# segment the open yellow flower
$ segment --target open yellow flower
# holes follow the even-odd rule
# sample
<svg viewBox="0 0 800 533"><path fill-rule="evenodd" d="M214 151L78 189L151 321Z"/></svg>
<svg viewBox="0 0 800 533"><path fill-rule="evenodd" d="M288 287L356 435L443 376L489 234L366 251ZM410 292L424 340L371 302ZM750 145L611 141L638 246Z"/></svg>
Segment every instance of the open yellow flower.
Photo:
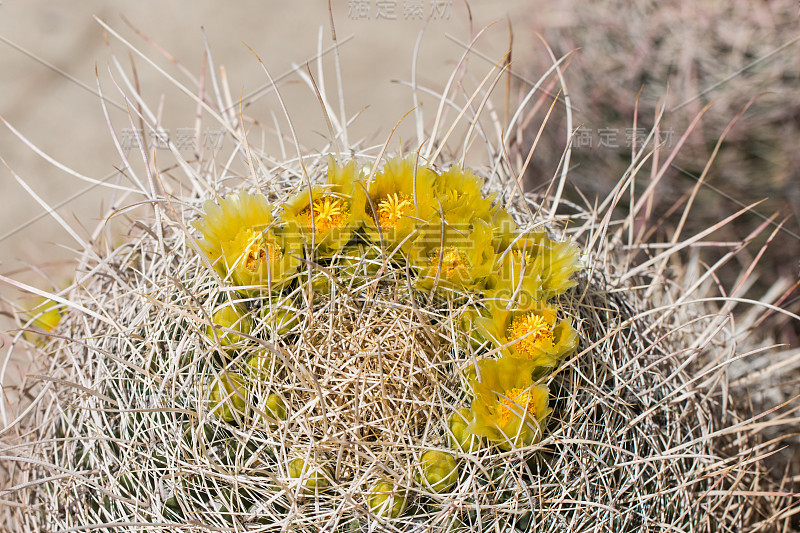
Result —
<svg viewBox="0 0 800 533"><path fill-rule="evenodd" d="M316 253L330 255L342 249L350 240L353 235L363 224L365 199L366 195L363 184L359 179L359 172L354 160L343 166L339 166L331 156L329 160L327 185L306 188L289 199L284 206L283 218L300 228L306 243L315 246Z"/></svg>
<svg viewBox="0 0 800 533"><path fill-rule="evenodd" d="M365 205L364 225L367 236L376 244L384 243L391 250L402 244L402 249L407 250L411 244L409 236L421 225L436 215L438 207L434 198L434 182L437 176L429 167L421 165L416 166L414 155L403 158L394 158L386 161L384 169L376 175L369 187L370 202Z"/></svg>
<svg viewBox="0 0 800 533"><path fill-rule="evenodd" d="M62 312L59 304L52 300L42 297L37 297L31 301L30 309L27 314L32 328L37 328L46 332L50 332L56 328L60 322L62 317ZM32 331L26 331L24 335L29 342L40 342L44 340L44 337Z"/></svg>
<svg viewBox="0 0 800 533"><path fill-rule="evenodd" d="M561 242L552 240L543 232L536 232L518 240L499 259L494 273L486 281L487 295L504 305L511 304L518 307L527 307L540 300L548 300L567 291L578 283L571 277L582 268L579 246L569 241Z"/></svg>
<svg viewBox="0 0 800 533"><path fill-rule="evenodd" d="M442 212L446 218L453 212L463 212L468 214L469 221L480 218L491 224L494 210L493 204L496 194L485 198L481 192L483 184L483 179L475 175L471 169L462 169L457 166L453 166L437 177L435 190L441 205Z"/></svg>
<svg viewBox="0 0 800 533"><path fill-rule="evenodd" d="M421 228L409 251L409 260L419 275L417 287L430 291L434 286L459 290L470 290L480 286L483 280L490 274L494 263L495 253L492 244L492 229L483 219L464 224L441 219Z"/></svg>
<svg viewBox="0 0 800 533"><path fill-rule="evenodd" d="M472 434L484 437L499 444L501 448L521 447L538 442L543 434L545 421L551 410L548 406L549 389L545 386L534 384L530 373L520 369L518 361L512 358L502 357L498 359L484 359L479 362L475 374L469 379L474 397L471 407L473 417L466 428Z"/></svg>
<svg viewBox="0 0 800 533"><path fill-rule="evenodd" d="M569 320L557 321L555 308L540 304L524 310L508 310L493 304L488 305L489 316L482 316L475 319L475 325L478 332L483 338L488 339L506 356L517 360L530 371L538 367L552 367L576 349L578 342L578 335Z"/></svg>
<svg viewBox="0 0 800 533"><path fill-rule="evenodd" d="M518 227L510 214L497 203L497 195L493 194L485 197L481 193L484 181L471 170L453 166L438 177L436 184L436 190L442 210L445 216L449 216L454 212L460 212L470 220L481 219L489 223L493 230L493 242L498 253L507 249L519 233Z"/></svg>
<svg viewBox="0 0 800 533"><path fill-rule="evenodd" d="M58 303L47 298L42 297L38 297L34 300L34 304L31 308L28 314L32 321L31 325L48 332L52 331L60 322L61 318L61 311Z"/></svg>
<svg viewBox="0 0 800 533"><path fill-rule="evenodd" d="M265 287L280 288L299 266L302 247L297 230L290 224L276 225L271 213L272 207L262 194L243 191L220 199L218 204L212 201L204 202L205 215L191 224L204 235L198 243L216 271L224 278L228 279L248 293L260 293Z"/></svg>

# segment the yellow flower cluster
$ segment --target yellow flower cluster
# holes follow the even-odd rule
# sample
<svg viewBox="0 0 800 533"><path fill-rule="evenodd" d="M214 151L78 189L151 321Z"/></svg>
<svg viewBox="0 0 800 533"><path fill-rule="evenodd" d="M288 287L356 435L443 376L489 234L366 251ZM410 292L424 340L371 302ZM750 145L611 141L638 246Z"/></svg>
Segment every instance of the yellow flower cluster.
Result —
<svg viewBox="0 0 800 533"><path fill-rule="evenodd" d="M577 349L578 335L569 319L559 319L556 306L551 302L576 284L572 277L582 266L576 244L551 240L544 231L522 231L494 196L482 195L483 180L470 170L455 166L441 172L411 156L389 159L372 180L365 180L366 173L353 161L341 166L330 157L326 184L306 187L280 206L280 216L273 218L273 206L261 195L242 192L205 205L205 215L193 225L204 235L198 245L219 275L246 296L280 295L297 278L302 262L315 262L325 267L336 266L344 284L378 272L370 266L376 249L394 264L407 265L416 276L416 288L437 295L478 296L469 300L483 302L467 311L459 322L470 344L481 352L468 378L473 399L470 407L461 409L451 425L452 439L462 450L486 439L506 448L528 445L541 439L548 409L548 389L539 383L545 372ZM329 277L311 278L311 288L323 291L331 285ZM235 336L220 337L222 344Z"/></svg>

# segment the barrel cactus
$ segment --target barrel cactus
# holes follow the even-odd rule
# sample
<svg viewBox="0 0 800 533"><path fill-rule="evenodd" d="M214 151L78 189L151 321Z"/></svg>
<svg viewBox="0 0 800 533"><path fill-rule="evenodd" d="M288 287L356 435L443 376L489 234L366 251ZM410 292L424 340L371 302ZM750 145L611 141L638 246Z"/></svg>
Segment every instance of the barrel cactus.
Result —
<svg viewBox="0 0 800 533"><path fill-rule="evenodd" d="M22 385L27 404L5 422L13 505L5 512L14 531L173 531L442 531L753 530L787 509L787 498L766 485L759 461L760 444L731 403L719 354L732 355L736 347L705 294L709 284L670 277L669 265L679 247L649 257L650 247L628 238L628 218L614 222L610 206L575 205L546 194L525 193L519 180L524 162L507 142L520 113L506 124L468 103L461 110L469 125L458 140L439 120L453 101L443 93L434 127L418 113L419 140L396 149L345 142L348 119L320 100L331 131L323 147L276 155L258 147L243 117L203 100L207 115L228 132L233 149L189 160L172 150L180 187L163 175L140 191L153 211L139 218L121 243L85 250L74 283L53 301L61 320L42 329L42 314L26 319L41 368Z"/></svg>

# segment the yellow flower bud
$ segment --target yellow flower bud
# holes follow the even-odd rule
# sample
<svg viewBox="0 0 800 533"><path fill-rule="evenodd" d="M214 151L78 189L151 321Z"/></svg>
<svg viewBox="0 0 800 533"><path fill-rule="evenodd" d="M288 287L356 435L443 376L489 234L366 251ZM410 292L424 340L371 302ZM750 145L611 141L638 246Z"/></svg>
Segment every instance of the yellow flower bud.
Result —
<svg viewBox="0 0 800 533"><path fill-rule="evenodd" d="M214 311L212 318L213 324L242 332L249 335L253 330L253 321L248 315L247 309L243 305L232 303L226 303ZM217 329L217 336L221 345L225 348L244 343L247 339L244 337ZM215 340L214 328L210 326L206 328L206 334L210 339Z"/></svg>
<svg viewBox="0 0 800 533"><path fill-rule="evenodd" d="M448 453L436 450L426 450L420 458L419 469L415 477L415 481L436 492L449 492L458 480L458 468L454 457Z"/></svg>
<svg viewBox="0 0 800 533"><path fill-rule="evenodd" d="M222 420L228 422L232 422L239 418L244 418L248 403L248 391L244 377L238 374L231 372L222 372L219 376L214 379L208 390L208 396L209 408L212 413Z"/></svg>
<svg viewBox="0 0 800 533"><path fill-rule="evenodd" d="M310 464L301 458L295 458L288 464L288 471L291 478L300 480L303 488L305 492L312 493L316 491L321 491L329 487L333 477L329 469L323 465L316 465Z"/></svg>
<svg viewBox="0 0 800 533"><path fill-rule="evenodd" d="M245 364L244 371L252 380L265 382L269 381L273 374L278 370L280 361L268 355L264 350L249 356Z"/></svg>
<svg viewBox="0 0 800 533"><path fill-rule="evenodd" d="M480 449L482 446L481 438L468 430L468 426L473 417L472 411L468 408L461 408L452 414L448 420L449 438L451 447L459 451L467 453L472 453Z"/></svg>
<svg viewBox="0 0 800 533"><path fill-rule="evenodd" d="M345 286L349 286L352 280L356 286L363 282L374 278L380 269L382 262L380 251L376 248L363 245L354 245L344 249L338 261L338 276L340 280Z"/></svg>
<svg viewBox="0 0 800 533"><path fill-rule="evenodd" d="M274 419L283 421L287 419L287 411L285 403L279 395L273 393L268 395L265 404L265 413L269 416Z"/></svg>
<svg viewBox="0 0 800 533"><path fill-rule="evenodd" d="M369 509L377 515L387 518L396 518L404 512L407 506L407 502L408 498L406 490L398 487L390 481L386 480L380 480L371 487L366 498Z"/></svg>
<svg viewBox="0 0 800 533"><path fill-rule="evenodd" d="M290 298L285 298L281 300L263 300L260 316L265 330L271 334L282 336L290 332L299 323L298 312L292 299Z"/></svg>

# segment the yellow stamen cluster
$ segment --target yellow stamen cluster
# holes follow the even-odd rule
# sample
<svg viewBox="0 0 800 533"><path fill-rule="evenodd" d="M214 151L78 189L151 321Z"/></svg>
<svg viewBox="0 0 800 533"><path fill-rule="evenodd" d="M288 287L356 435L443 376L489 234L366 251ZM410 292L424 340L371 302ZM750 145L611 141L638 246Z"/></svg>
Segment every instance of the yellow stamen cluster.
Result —
<svg viewBox="0 0 800 533"><path fill-rule="evenodd" d="M382 228L395 228L406 211L414 205L410 196L402 193L393 193L388 195L378 202L378 221Z"/></svg>
<svg viewBox="0 0 800 533"><path fill-rule="evenodd" d="M512 253L516 263L528 265L530 265L532 258L529 253L524 253L520 250L513 250Z"/></svg>
<svg viewBox="0 0 800 533"><path fill-rule="evenodd" d="M461 274L468 276L469 264L465 253L460 251L454 247L446 247L443 254L441 248L437 249L431 259L431 268L436 269L441 268L441 277L449 279Z"/></svg>
<svg viewBox="0 0 800 533"><path fill-rule="evenodd" d="M508 423L512 415L518 418L524 410L534 418L536 416L534 403L528 391L522 389L514 388L505 392L504 397L500 397L500 401L503 405L498 407L499 412L496 414L504 425Z"/></svg>
<svg viewBox="0 0 800 533"><path fill-rule="evenodd" d="M247 230L247 241L249 242L243 259L245 268L252 273L258 269L260 263L274 264L275 261L281 259L282 253L273 243L266 242L263 235L257 234L251 230Z"/></svg>
<svg viewBox="0 0 800 533"><path fill-rule="evenodd" d="M316 233L323 233L333 228L337 228L345 226L347 222L349 214L349 210L347 205L343 199L327 196L313 202L313 221ZM311 226L312 222L311 210L307 208L304 213L308 220L308 226Z"/></svg>
<svg viewBox="0 0 800 533"><path fill-rule="evenodd" d="M534 313L519 316L513 319L508 331L509 340L513 341L517 341L515 346L519 352L527 356L529 359L538 356L543 348L552 350L554 345L554 339L550 325L545 318L538 314Z"/></svg>

